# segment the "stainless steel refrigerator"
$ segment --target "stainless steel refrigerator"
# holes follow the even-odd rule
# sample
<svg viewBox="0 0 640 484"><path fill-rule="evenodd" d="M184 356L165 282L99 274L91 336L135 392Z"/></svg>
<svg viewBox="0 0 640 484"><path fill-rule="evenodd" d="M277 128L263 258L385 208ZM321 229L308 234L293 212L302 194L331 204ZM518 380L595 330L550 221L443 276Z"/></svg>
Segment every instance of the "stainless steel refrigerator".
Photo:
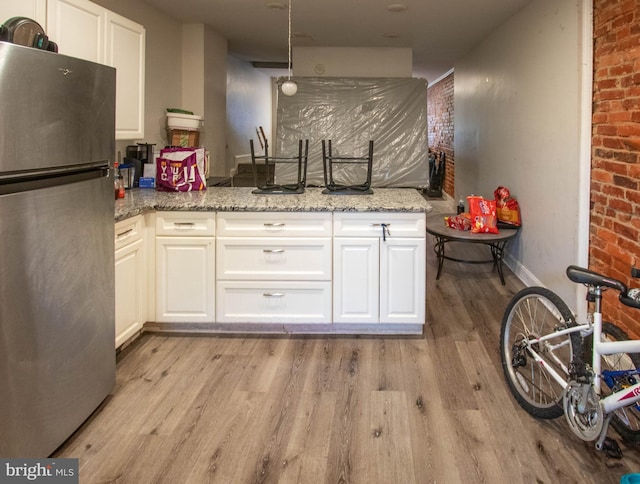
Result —
<svg viewBox="0 0 640 484"><path fill-rule="evenodd" d="M111 167L115 151L115 70L109 67L41 50L0 42L0 457L47 457L83 423L113 389L115 382L114 319L114 187Z"/></svg>

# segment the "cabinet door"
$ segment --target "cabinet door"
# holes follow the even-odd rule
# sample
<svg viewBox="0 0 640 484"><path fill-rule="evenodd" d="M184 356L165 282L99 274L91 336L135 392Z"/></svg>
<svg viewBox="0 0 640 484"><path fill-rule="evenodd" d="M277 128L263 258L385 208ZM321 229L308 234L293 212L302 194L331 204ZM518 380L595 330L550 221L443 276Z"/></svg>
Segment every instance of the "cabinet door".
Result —
<svg viewBox="0 0 640 484"><path fill-rule="evenodd" d="M214 279L215 275L214 266L214 237L156 237L156 276L157 286L156 309L156 322L214 322L214 296L215 288Z"/></svg>
<svg viewBox="0 0 640 484"><path fill-rule="evenodd" d="M380 250L380 323L409 323L424 324L425 313L426 277L426 239L397 238L392 237L381 243Z"/></svg>
<svg viewBox="0 0 640 484"><path fill-rule="evenodd" d="M27 17L34 20L40 24L45 30L47 33L46 24L47 20L46 15L46 0L4 0L0 2L0 22L3 22L13 17ZM52 37L51 40L56 41Z"/></svg>
<svg viewBox="0 0 640 484"><path fill-rule="evenodd" d="M47 21L46 31L48 36L59 45L59 53L99 63L104 63L105 57L105 32L106 10L99 6L87 0L48 0Z"/></svg>
<svg viewBox="0 0 640 484"><path fill-rule="evenodd" d="M116 331L115 346L118 347L142 328L144 321L145 288L144 283L145 274L143 240L139 240L115 251L115 299Z"/></svg>
<svg viewBox="0 0 640 484"><path fill-rule="evenodd" d="M144 137L145 67L145 31L142 26L126 18L106 10L106 53L105 64L116 68L116 139L139 139Z"/></svg>
<svg viewBox="0 0 640 484"><path fill-rule="evenodd" d="M378 323L379 295L379 246L380 242L378 238L334 238L334 256L333 323Z"/></svg>

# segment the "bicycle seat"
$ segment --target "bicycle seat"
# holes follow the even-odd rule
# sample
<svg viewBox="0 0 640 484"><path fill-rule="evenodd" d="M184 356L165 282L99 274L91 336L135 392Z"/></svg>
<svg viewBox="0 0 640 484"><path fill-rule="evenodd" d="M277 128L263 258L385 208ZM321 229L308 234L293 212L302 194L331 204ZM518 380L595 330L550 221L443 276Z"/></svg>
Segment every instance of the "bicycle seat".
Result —
<svg viewBox="0 0 640 484"><path fill-rule="evenodd" d="M618 290L621 294L626 295L628 289L626 285L620 281L595 272L588 269L573 265L571 265L566 269L566 273L569 279L574 282L599 287L606 287Z"/></svg>

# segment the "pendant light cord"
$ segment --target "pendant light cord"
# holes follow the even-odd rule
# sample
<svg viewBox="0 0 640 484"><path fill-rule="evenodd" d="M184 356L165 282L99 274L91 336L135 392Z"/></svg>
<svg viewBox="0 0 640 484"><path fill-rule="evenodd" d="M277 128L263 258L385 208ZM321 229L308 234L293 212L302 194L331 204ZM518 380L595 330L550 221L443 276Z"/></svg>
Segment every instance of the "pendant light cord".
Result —
<svg viewBox="0 0 640 484"><path fill-rule="evenodd" d="M291 16L292 0L289 0L288 5L288 62L288 79L291 80L292 62L292 52L291 54L292 49L291 40L292 36L291 27Z"/></svg>

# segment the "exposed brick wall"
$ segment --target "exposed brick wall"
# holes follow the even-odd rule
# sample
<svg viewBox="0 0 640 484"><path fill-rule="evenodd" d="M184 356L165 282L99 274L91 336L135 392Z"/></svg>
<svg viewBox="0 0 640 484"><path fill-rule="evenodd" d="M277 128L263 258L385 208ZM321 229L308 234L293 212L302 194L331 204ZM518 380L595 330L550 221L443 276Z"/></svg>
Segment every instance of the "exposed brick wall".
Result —
<svg viewBox="0 0 640 484"><path fill-rule="evenodd" d="M445 181L443 189L449 196L454 197L455 162L454 151L454 74L452 73L433 85L428 87L427 93L428 115L428 136L429 148L433 151L445 153L446 162Z"/></svg>
<svg viewBox="0 0 640 484"><path fill-rule="evenodd" d="M640 265L640 149L640 0L594 0L594 76L591 185L590 268L619 279L631 286L640 286L640 280L631 280L629 274L631 265ZM616 291L606 291L603 309L604 317L627 330L631 337L640 338L640 312L625 307L616 301Z"/></svg>

